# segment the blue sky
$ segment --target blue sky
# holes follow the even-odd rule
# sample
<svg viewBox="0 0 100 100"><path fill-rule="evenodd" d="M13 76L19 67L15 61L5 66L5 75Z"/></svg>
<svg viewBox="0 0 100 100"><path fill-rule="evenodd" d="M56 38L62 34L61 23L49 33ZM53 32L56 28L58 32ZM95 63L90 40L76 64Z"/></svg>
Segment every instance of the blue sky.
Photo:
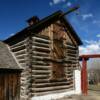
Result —
<svg viewBox="0 0 100 100"><path fill-rule="evenodd" d="M0 39L2 40L7 38L19 31L26 27L27 25L26 20L32 16L35 15L39 16L40 19L45 17L58 10L66 11L71 7L75 6L76 5L80 5L80 10L79 8L78 12L80 14L72 13L67 16L66 16L70 23L71 23L75 30L78 34L82 40L84 44L84 45L80 47L80 52L81 54L90 53L100 53L100 12L99 14L100 8L100 0L0 0Z"/></svg>

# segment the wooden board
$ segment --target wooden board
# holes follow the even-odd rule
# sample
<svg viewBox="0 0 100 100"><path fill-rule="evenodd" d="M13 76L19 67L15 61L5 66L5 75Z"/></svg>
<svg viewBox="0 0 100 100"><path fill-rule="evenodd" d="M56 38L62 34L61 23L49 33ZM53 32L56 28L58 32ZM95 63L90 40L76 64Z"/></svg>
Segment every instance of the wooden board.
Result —
<svg viewBox="0 0 100 100"><path fill-rule="evenodd" d="M20 100L20 78L18 74L16 73L0 73L0 100Z"/></svg>

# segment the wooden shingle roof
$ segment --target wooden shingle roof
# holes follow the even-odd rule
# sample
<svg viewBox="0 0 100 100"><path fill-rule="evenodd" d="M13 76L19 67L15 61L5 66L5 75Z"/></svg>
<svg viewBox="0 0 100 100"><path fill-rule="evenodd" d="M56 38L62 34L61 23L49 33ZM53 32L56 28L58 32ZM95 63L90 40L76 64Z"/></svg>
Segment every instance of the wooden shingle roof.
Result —
<svg viewBox="0 0 100 100"><path fill-rule="evenodd" d="M20 69L20 67L16 60L14 56L10 51L8 46L4 43L0 41L0 70L3 69L9 69L7 70L14 69Z"/></svg>

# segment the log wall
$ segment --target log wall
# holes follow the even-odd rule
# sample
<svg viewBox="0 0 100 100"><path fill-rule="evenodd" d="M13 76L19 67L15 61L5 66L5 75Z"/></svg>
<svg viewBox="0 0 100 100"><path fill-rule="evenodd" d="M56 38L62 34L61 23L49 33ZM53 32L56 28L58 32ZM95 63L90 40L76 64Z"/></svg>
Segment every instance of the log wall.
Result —
<svg viewBox="0 0 100 100"><path fill-rule="evenodd" d="M78 47L75 41L72 37L68 35L68 32L70 31L65 31L65 26L59 21L55 23L46 28L37 34L35 35L31 33L30 32L30 36L19 42L10 46L12 51L15 55L18 61L24 70L23 71L21 75L21 97L29 98L36 95L41 95L51 93L63 92L69 90L74 89L74 81L73 70L77 68L78 68L79 64L78 59Z"/></svg>
<svg viewBox="0 0 100 100"><path fill-rule="evenodd" d="M28 38L26 38L23 40L17 43L10 46L11 50L14 54L15 55L17 60L23 69L22 73L21 74L21 98L25 99L23 98L29 98L29 95L28 94L30 90L30 84L31 86L30 79L31 75L30 64L30 60L29 58L30 54L29 56L30 44L29 46L30 42L29 40L30 40L29 36Z"/></svg>
<svg viewBox="0 0 100 100"><path fill-rule="evenodd" d="M34 80L34 82L32 84L32 96L36 95L40 95L57 92L60 92L68 90L74 89L74 80L73 71L78 65L78 48L70 39L70 38L66 41L65 39L64 43L64 47L59 47L60 43L60 42L57 41L58 44L55 43L57 37L59 41L59 36L54 36L54 31L56 32L56 30L54 30L54 25L51 25L51 26L45 29L37 35L32 37L33 44L32 45L33 56L32 71L32 76ZM62 33L62 37L65 34L67 33ZM65 38L69 37L67 36L65 35ZM56 51L55 53L54 55L54 51Z"/></svg>

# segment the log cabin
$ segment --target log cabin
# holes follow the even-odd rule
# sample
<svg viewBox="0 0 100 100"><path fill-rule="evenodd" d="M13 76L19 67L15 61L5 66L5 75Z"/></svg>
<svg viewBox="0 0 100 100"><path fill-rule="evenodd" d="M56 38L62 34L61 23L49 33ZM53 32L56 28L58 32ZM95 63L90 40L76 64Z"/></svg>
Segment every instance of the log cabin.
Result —
<svg viewBox="0 0 100 100"><path fill-rule="evenodd" d="M52 98L59 98L63 95L68 94L74 94L81 93L81 85L79 59L79 48L78 48L82 43L82 42L67 19L63 16L62 15L64 14L63 11L58 11L45 18L40 20L37 16L33 16L33 17L27 20L27 21L29 25L24 29L12 36L5 40L3 41L8 44L12 53L15 55L18 62L23 69L24 69L21 75L21 98L24 100L28 100L30 99L35 100L41 98L41 100L48 100Z"/></svg>
<svg viewBox="0 0 100 100"><path fill-rule="evenodd" d="M20 77L22 69L21 69L19 65L16 61L15 57L13 55L10 51L7 45L4 43L0 41L0 100L20 100Z"/></svg>

